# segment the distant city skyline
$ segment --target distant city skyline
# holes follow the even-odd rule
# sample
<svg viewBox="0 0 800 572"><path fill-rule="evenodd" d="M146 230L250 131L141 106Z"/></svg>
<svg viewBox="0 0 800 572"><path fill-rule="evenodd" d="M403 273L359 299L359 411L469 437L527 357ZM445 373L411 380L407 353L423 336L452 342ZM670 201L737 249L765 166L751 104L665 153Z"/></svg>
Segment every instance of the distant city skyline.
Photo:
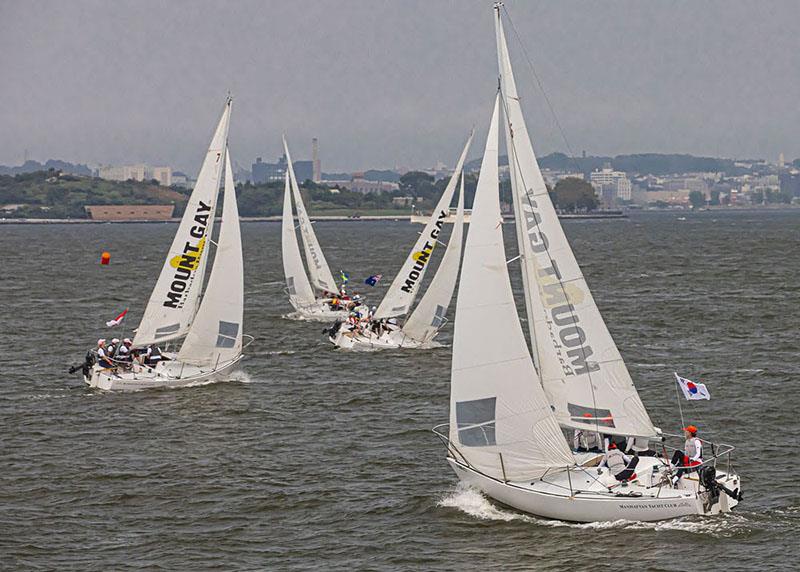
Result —
<svg viewBox="0 0 800 572"><path fill-rule="evenodd" d="M311 159L311 138L318 137L323 172L451 165L472 125L478 132L470 157L480 156L497 76L491 1L382 3L345 0L310 2L106 2L77 0L67 3L7 0L0 7L0 164L19 165L25 155L41 161L52 157L75 163L169 165L194 177L228 90L235 96L230 139L233 159L247 169L259 155L272 162L281 155L280 133L284 133L297 159ZM541 156L555 151L604 155L651 152L776 161L782 152L789 163L799 156L800 35L796 34L800 3L776 0L767 4L733 1L646 3L636 1L533 3L506 1L513 24L507 26L510 48L535 149ZM529 68L525 53L531 57L570 144L568 149Z"/></svg>

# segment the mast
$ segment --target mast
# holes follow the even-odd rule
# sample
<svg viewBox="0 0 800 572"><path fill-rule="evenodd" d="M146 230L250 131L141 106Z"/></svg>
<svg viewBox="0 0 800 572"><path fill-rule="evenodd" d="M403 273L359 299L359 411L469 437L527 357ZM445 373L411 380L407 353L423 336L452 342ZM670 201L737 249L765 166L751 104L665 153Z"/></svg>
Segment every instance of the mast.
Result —
<svg viewBox="0 0 800 572"><path fill-rule="evenodd" d="M232 100L229 96L212 139L192 193L145 310L134 340L134 346L140 347L155 343L161 343L185 336L198 309L208 255L207 241L210 237L213 225L221 179L231 111Z"/></svg>
<svg viewBox="0 0 800 572"><path fill-rule="evenodd" d="M296 309L313 305L315 301L314 293L305 271L300 253L292 211L292 205L289 170L285 174L285 184L282 220L282 258L287 289L292 306Z"/></svg>
<svg viewBox="0 0 800 572"><path fill-rule="evenodd" d="M287 163L287 170L289 174L303 243L312 284L317 290L338 293L338 288L330 270L306 211L295 175L291 158L285 136L283 142Z"/></svg>
<svg viewBox="0 0 800 572"><path fill-rule="evenodd" d="M225 176L222 218L213 265L200 307L178 354L179 361L200 366L210 366L215 368L226 365L239 356L242 348L243 302L243 259L239 218L230 158L226 147L225 160Z"/></svg>
<svg viewBox="0 0 800 572"><path fill-rule="evenodd" d="M622 358L597 307L561 225L540 171L525 122L512 70L500 16L500 6L496 4L496 34L503 106L506 120L506 136L510 167L527 314L542 384L561 425L572 428L594 427L608 434L654 437L656 433Z"/></svg>
<svg viewBox="0 0 800 572"><path fill-rule="evenodd" d="M507 268L499 200L498 157L498 119L500 100L496 99L479 178L465 247L456 307L452 357L449 438L469 464L485 474L501 480L523 480L539 478L550 471L574 465L574 460L539 382L519 320Z"/></svg>
<svg viewBox="0 0 800 572"><path fill-rule="evenodd" d="M454 171L430 218L393 281L375 313L375 319L382 319L404 315L408 313L419 290L434 250L437 244L439 234L449 213L449 209L461 171L473 137L472 131L465 144Z"/></svg>
<svg viewBox="0 0 800 572"><path fill-rule="evenodd" d="M445 323L447 310L451 302L457 281L463 242L464 212L464 175L462 170L460 174L460 186L456 218L444 255L435 275L422 298L403 326L402 331L409 337L421 342L425 342L431 339Z"/></svg>

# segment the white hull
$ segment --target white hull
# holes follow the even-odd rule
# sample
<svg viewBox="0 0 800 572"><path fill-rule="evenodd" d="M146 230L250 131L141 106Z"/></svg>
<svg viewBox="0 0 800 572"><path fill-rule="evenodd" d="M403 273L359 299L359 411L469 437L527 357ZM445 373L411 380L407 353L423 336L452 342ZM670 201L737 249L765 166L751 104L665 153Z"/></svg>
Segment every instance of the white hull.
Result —
<svg viewBox="0 0 800 572"><path fill-rule="evenodd" d="M156 388L177 388L231 380L231 374L244 356L240 356L234 360L216 369L200 368L196 366L173 361L160 362L156 367L141 366L136 364L132 370L114 372L113 370L103 369L96 365L92 369L91 378L84 377L85 382L91 387L109 391L135 391Z"/></svg>
<svg viewBox="0 0 800 572"><path fill-rule="evenodd" d="M641 478L622 487L604 468L602 475L598 475L595 467L560 472L533 482L503 482L478 472L448 456L449 463L461 481L478 489L494 500L520 511L543 518L574 522L599 522L620 520L643 521L657 521L692 515L710 515L729 511L739 502L721 492L718 501L706 510L704 503L705 493L701 490L696 474L685 475L674 489L669 485L658 486L659 473L652 483L650 478L652 466L661 464L658 459L642 457L636 471ZM717 471L717 480L732 489L740 487L738 476Z"/></svg>
<svg viewBox="0 0 800 572"><path fill-rule="evenodd" d="M406 335L401 329L393 332L386 332L379 336L371 331L360 333L344 330L343 326L334 336L329 336L329 340L336 346L342 349L357 351L366 351L384 349L398 349L402 348L413 349L428 349L441 346L432 340L421 342Z"/></svg>
<svg viewBox="0 0 800 572"><path fill-rule="evenodd" d="M282 316L288 319L305 321L330 322L334 322L342 319L346 319L349 314L348 310L331 310L328 304L319 299L315 304L307 306L296 306L294 312Z"/></svg>

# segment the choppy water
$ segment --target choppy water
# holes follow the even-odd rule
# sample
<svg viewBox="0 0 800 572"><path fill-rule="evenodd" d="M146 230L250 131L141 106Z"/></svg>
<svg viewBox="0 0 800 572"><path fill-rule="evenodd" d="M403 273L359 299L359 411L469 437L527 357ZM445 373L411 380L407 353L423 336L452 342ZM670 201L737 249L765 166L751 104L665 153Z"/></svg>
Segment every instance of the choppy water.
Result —
<svg viewBox="0 0 800 572"><path fill-rule="evenodd" d="M88 389L65 371L105 329L104 322L130 305L129 328L136 324L175 227L171 225L0 226L0 458L0 569L329 570L560 570L596 567L614 550L636 569L683 570L689 564L702 570L797 569L800 510L796 461L799 359L800 301L800 211L743 213L700 213L679 222L675 213L639 214L630 220L566 222L566 228L590 284L655 422L666 430L678 428L672 370L706 381L713 401L684 405L684 413L711 438L736 443L746 499L737 512L717 519L691 518L656 524L614 522L580 526L548 522L493 505L476 492L460 488L430 427L447 419L449 349L355 354L334 351L319 334L324 325L281 320L288 308L280 287L267 284L282 281L278 224L245 224L246 292L245 331L255 335L240 381L179 390L110 395ZM421 227L400 223L318 223L315 227L333 269L347 269L355 282L377 271L391 277ZM109 268L98 265L101 250L113 254ZM449 346L450 328L439 338Z"/></svg>

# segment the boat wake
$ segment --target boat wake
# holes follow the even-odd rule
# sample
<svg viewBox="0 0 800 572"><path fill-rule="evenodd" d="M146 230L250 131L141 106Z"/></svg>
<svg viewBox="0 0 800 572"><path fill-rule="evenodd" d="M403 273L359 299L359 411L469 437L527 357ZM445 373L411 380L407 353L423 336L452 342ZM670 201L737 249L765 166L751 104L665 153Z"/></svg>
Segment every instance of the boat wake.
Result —
<svg viewBox="0 0 800 572"><path fill-rule="evenodd" d="M694 516L656 522L644 522L625 520L606 521L587 523L575 523L539 518L495 505L479 490L463 483L459 484L436 503L438 507L453 508L482 521L519 522L555 528L570 528L596 530L621 529L626 530L652 530L657 532L672 531L721 537L731 537L750 532L755 526L744 514L728 513L711 518Z"/></svg>
<svg viewBox="0 0 800 572"><path fill-rule="evenodd" d="M319 315L319 316L304 314L296 311L280 316L284 319L296 321L307 322L334 323L337 319L337 316L325 315Z"/></svg>

